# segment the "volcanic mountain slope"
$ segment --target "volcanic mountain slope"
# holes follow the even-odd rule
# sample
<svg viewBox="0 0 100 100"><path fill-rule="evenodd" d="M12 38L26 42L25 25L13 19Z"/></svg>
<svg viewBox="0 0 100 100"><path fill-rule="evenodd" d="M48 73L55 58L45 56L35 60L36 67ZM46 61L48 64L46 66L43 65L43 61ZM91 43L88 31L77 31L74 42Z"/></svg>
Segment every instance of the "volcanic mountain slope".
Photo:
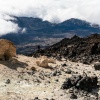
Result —
<svg viewBox="0 0 100 100"><path fill-rule="evenodd" d="M72 18L63 22L59 23L51 23L47 21L43 21L42 19L36 18L20 17L16 17L15 16L16 20L11 20L15 23L18 24L19 27L23 29L24 29L24 33L20 33L23 31L19 31L18 34L10 33L6 35L1 36L1 38L7 39L12 41L13 42L18 45L22 44L35 43L43 41L44 41L46 40L42 38L59 38L70 37L71 37L76 34L76 35L81 36L86 36L92 33L100 33L100 29L99 25L95 24L92 24L83 20ZM40 38L41 38L43 39L41 41ZM37 37L39 38L36 38Z"/></svg>
<svg viewBox="0 0 100 100"><path fill-rule="evenodd" d="M75 36L70 39L68 38L66 38L55 44L43 50L39 50L33 54L35 56L40 55L53 56L57 58L58 59L62 59L60 58L65 57L66 59L68 58L73 61L80 61L80 62L89 64L93 62L94 61L100 61L100 35L98 34L93 34L85 38L81 38L75 35Z"/></svg>

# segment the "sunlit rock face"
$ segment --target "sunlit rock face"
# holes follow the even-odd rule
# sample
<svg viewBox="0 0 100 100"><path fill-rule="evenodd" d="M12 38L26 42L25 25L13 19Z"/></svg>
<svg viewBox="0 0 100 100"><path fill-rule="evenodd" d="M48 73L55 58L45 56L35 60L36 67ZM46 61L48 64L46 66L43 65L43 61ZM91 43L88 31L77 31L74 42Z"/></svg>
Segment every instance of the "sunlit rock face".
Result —
<svg viewBox="0 0 100 100"><path fill-rule="evenodd" d="M16 56L16 48L14 44L12 42L5 39L0 39L0 59L3 60L9 60L11 58Z"/></svg>

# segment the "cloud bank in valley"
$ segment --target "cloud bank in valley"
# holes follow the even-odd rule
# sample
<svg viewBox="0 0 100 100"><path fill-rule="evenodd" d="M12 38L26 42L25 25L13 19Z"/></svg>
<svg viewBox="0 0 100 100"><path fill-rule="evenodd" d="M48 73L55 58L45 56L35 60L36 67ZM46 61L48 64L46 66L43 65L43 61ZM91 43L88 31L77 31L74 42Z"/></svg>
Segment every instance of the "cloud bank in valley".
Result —
<svg viewBox="0 0 100 100"><path fill-rule="evenodd" d="M0 35L10 33L10 32L17 33L20 29L17 24L14 23L9 20L17 20L14 18L10 16L27 17L36 17L44 19L42 20L47 20L51 22L61 22L68 19L73 18L78 18L84 20L86 20L92 23L95 23L100 24L100 6L100 0L0 0L0 31Z"/></svg>

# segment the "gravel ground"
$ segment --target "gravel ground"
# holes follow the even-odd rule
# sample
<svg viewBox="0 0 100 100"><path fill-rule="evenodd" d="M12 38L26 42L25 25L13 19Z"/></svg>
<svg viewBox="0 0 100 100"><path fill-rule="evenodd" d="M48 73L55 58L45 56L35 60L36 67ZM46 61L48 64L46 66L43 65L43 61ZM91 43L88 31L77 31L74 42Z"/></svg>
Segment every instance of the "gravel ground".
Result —
<svg viewBox="0 0 100 100"><path fill-rule="evenodd" d="M0 100L71 100L70 97L69 89L67 90L62 90L61 87L66 78L70 77L73 75L82 75L84 71L88 76L92 76L95 75L97 76L99 80L98 81L100 81L100 71L95 71L93 67L93 64L89 65L81 64L83 63L78 63L67 61L64 59L61 60L63 61L57 61L57 59L55 64L49 64L52 68L53 69L43 68L37 66L36 61L42 59L43 59L43 57L39 58L27 57L28 56L18 55L17 59L14 63L14 61L0 61ZM77 100L93 100L91 99L85 99L85 96L78 96ZM86 98L94 97L94 95L90 94ZM93 90L95 91L99 94L100 94L100 90L98 88L98 92L97 90ZM33 67L37 70L31 70L31 69ZM67 70L69 69L70 71ZM97 99L92 99L95 100ZM100 100L99 98L98 100Z"/></svg>

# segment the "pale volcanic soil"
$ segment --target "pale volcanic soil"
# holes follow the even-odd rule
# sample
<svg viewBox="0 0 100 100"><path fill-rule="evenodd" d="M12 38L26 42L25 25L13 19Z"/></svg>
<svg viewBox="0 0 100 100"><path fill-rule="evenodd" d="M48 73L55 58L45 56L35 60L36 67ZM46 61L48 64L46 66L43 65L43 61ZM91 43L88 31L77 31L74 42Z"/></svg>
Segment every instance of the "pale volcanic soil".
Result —
<svg viewBox="0 0 100 100"><path fill-rule="evenodd" d="M36 61L41 60L39 59L44 59L45 57L36 58L24 56L25 55L18 55L16 59L11 61L0 61L0 100L71 100L70 97L69 89L67 90L62 90L61 87L66 78L70 77L74 74L78 74L82 75L84 71L89 76L91 76L96 75L98 78L98 82L99 80L100 82L100 71L95 71L94 67L93 69L93 64L89 65L81 64L83 63L78 63L67 61L64 59L61 60L63 61L59 61L55 59L55 63L51 63L48 65L52 68L42 68L38 66L37 67ZM76 99L79 100L86 100L88 99L84 99L84 97L80 96ZM70 74L66 73L66 70L69 69L73 72ZM89 96L91 97L95 96L91 94ZM98 89L97 93L100 94L100 92ZM61 65L66 64L66 66L63 66ZM36 70L36 71L34 70L35 68ZM55 74L56 72L56 76ZM94 100L96 100L95 98ZM98 100L100 100L99 98Z"/></svg>

